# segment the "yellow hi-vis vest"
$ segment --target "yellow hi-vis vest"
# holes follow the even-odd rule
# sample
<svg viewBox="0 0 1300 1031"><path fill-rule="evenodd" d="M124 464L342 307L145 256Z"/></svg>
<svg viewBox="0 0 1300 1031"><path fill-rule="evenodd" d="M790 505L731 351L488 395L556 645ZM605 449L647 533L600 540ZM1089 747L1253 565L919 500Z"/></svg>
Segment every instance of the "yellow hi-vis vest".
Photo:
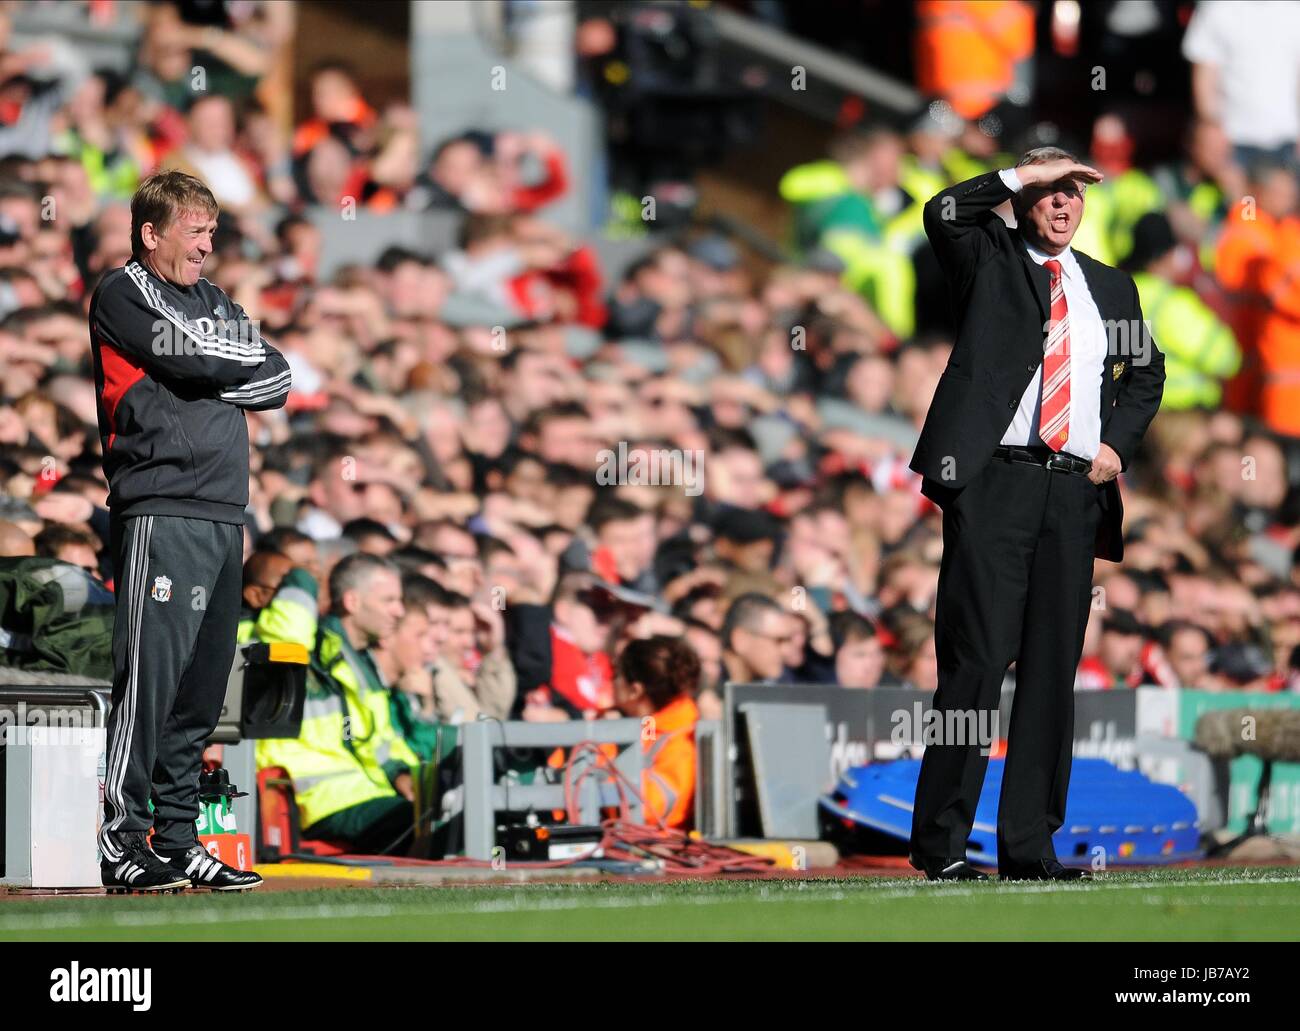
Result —
<svg viewBox="0 0 1300 1031"><path fill-rule="evenodd" d="M302 728L298 739L266 739L258 741L255 751L258 768L283 767L290 776L304 829L338 811L375 798L396 796L391 782L403 769L417 770L420 761L392 723L389 694L366 658L350 646L336 617L331 616L320 622L308 685Z"/></svg>
<svg viewBox="0 0 1300 1031"><path fill-rule="evenodd" d="M949 180L947 185L954 185L988 172L1013 167L1016 160L1011 154L999 153L986 160L977 158L958 147L953 147L944 152L941 162Z"/></svg>
<svg viewBox="0 0 1300 1031"><path fill-rule="evenodd" d="M943 171L921 165L914 155L908 154L903 157L900 163L899 185L921 205L950 185Z"/></svg>
<svg viewBox="0 0 1300 1031"><path fill-rule="evenodd" d="M1221 402L1223 381L1234 376L1241 366L1242 352L1231 329L1210 310L1191 289L1178 286L1150 273L1140 272L1133 277L1138 289L1144 318L1150 326L1152 335L1165 355L1165 381L1161 410L1183 410L1198 407L1217 408Z"/></svg>
<svg viewBox="0 0 1300 1031"><path fill-rule="evenodd" d="M271 601L252 616L241 619L237 631L237 642L243 644L258 641L268 643L288 642L302 645L310 651L314 650L318 618L318 588L314 578L305 569L293 568L281 581Z"/></svg>
<svg viewBox="0 0 1300 1031"><path fill-rule="evenodd" d="M390 778L403 767L415 771L421 762L392 721L389 689L379 679L378 673L369 657L357 652L347 641L336 617L330 616L322 621L318 634L317 657L320 666L354 703L355 718L349 726L349 737L359 757L389 771Z"/></svg>
<svg viewBox="0 0 1300 1031"><path fill-rule="evenodd" d="M1115 265L1116 261L1110 233L1114 209L1113 199L1109 193L1102 189L1106 183L1088 185L1085 195L1083 218L1071 242L1070 246L1107 265Z"/></svg>
<svg viewBox="0 0 1300 1031"><path fill-rule="evenodd" d="M891 332L901 339L911 336L915 328L915 300L916 284L915 269L910 255L896 250L885 242L872 241L858 232L833 230L824 236L822 244L845 262L846 268L843 279L845 285L864 296Z"/></svg>
<svg viewBox="0 0 1300 1031"><path fill-rule="evenodd" d="M1134 227L1144 214L1165 209L1166 200L1156 181L1141 169L1130 169L1111 180L1089 187L1086 202L1092 204L1094 190L1106 194L1110 202L1109 221L1109 239L1112 257L1116 263L1122 262L1132 252Z"/></svg>
<svg viewBox="0 0 1300 1031"><path fill-rule="evenodd" d="M912 155L906 155L900 165L899 185L913 199L909 205L886 222L884 233L885 243L896 251L910 255L925 241L923 218L924 203L948 186L942 172L919 165Z"/></svg>
<svg viewBox="0 0 1300 1031"><path fill-rule="evenodd" d="M1221 228L1221 222L1215 222L1215 216L1223 203L1223 193L1214 182L1200 182L1193 188L1186 202L1194 214L1204 221L1209 228L1198 250L1198 258L1203 269L1210 273L1214 272L1218 238Z"/></svg>
<svg viewBox="0 0 1300 1031"><path fill-rule="evenodd" d="M360 722L354 702L337 686L324 681L317 670L309 669L301 733L297 739L263 739L256 742L257 768L283 767L291 778L302 827L307 830L324 818L356 805L376 799L398 797L382 767L362 761L349 742L347 732L351 724Z"/></svg>
<svg viewBox="0 0 1300 1031"><path fill-rule="evenodd" d="M782 198L795 207L795 232L797 249L805 250L816 244L826 247L845 262L844 284L864 296L891 331L900 338L911 336L915 326L915 273L909 250L902 249L910 235L909 218L921 229L921 202L898 214L892 242L877 238L861 224L822 227L834 205L852 190L842 167L833 161L820 161L795 167L782 176L779 188ZM870 203L864 203L864 214L871 209Z"/></svg>

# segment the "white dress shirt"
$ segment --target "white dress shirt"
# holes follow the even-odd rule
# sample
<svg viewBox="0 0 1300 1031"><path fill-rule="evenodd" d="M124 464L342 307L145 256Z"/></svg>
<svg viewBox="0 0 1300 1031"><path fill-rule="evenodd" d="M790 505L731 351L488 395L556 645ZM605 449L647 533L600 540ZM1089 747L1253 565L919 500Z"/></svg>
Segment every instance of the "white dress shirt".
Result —
<svg viewBox="0 0 1300 1031"><path fill-rule="evenodd" d="M1069 436L1061 451L1089 460L1096 458L1100 445L1101 413L1101 382L1107 354L1107 338L1101 317L1073 251L1068 248L1055 258L1060 262L1069 321L1070 381ZM1041 363L1022 396L1017 410L1000 443L1010 445L1046 446L1039 436L1042 368ZM1004 169L999 174L1010 190L1020 192L1022 185L1014 169ZM1054 257L1026 244L1028 255L1040 265Z"/></svg>

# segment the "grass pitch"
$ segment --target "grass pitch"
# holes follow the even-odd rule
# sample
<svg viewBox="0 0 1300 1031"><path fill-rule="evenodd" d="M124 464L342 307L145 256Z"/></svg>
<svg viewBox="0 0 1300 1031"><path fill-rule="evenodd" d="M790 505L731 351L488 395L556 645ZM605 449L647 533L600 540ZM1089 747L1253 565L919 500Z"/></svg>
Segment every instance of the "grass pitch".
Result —
<svg viewBox="0 0 1300 1031"><path fill-rule="evenodd" d="M11 899L0 906L0 940L246 940L1028 940L1131 941L1180 940L1300 940L1300 869L1246 867L1106 873L1091 883L932 883L912 878L678 880L654 884L617 882L428 888L346 888L223 895L200 893L161 897Z"/></svg>

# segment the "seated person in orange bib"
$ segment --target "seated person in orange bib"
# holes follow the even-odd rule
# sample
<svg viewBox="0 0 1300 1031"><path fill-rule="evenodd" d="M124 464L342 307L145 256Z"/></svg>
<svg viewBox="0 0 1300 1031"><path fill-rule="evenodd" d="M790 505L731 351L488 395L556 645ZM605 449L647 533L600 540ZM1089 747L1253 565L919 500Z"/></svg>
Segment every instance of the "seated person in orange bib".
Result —
<svg viewBox="0 0 1300 1031"><path fill-rule="evenodd" d="M640 718L649 732L642 735L644 757L649 766L643 773L642 795L644 802L643 823L685 829L693 824L696 775L695 726L700 716L693 697L700 681L701 664L693 649L682 640L662 635L628 642L619 657L614 685L615 705L624 716Z"/></svg>

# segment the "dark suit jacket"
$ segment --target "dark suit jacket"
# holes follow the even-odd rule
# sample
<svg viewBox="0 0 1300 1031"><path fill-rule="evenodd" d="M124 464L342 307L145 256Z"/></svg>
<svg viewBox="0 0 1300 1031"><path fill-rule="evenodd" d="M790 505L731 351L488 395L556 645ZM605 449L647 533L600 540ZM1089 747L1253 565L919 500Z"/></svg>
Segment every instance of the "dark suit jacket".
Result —
<svg viewBox="0 0 1300 1031"><path fill-rule="evenodd" d="M1042 362L1050 305L1049 273L1029 256L1019 235L991 209L1014 195L995 171L958 184L934 196L924 207L924 227L946 278L958 332L948 364L936 388L910 467L923 475L922 493L943 506L988 462L1010 424L1024 392ZM1101 441L1112 447L1126 470L1158 408L1163 393L1164 357L1145 328L1136 286L1129 275L1074 251L1108 334L1108 349L1101 381ZM1116 480L1099 487L1103 516L1098 530L1096 556L1118 562L1123 558L1122 507Z"/></svg>

